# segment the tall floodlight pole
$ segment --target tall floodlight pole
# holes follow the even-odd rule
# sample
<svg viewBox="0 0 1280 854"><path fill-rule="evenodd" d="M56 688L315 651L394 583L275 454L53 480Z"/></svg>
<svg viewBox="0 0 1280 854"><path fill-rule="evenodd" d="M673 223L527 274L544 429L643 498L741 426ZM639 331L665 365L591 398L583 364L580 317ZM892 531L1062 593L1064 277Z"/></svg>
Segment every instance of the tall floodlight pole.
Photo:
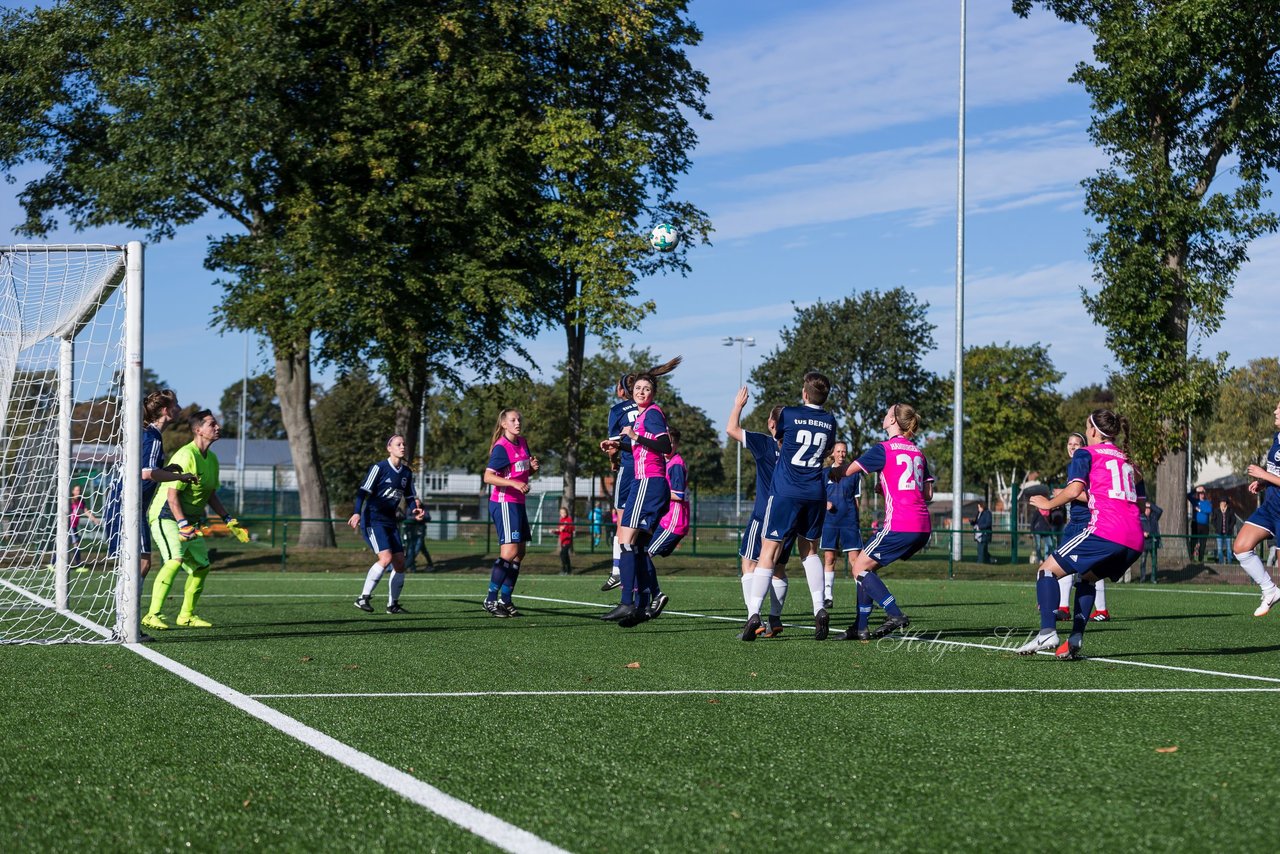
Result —
<svg viewBox="0 0 1280 854"><path fill-rule="evenodd" d="M726 336L723 340L723 346L733 346L736 342L739 346L740 355L739 364L739 387L743 386L744 356L744 347L754 347L756 342L753 336ZM737 445L737 466L735 500L735 519L740 519L741 513L741 467L742 445L739 441Z"/></svg>
<svg viewBox="0 0 1280 854"><path fill-rule="evenodd" d="M960 0L960 48L957 189L957 242L955 316L955 379L953 393L953 457L952 464L953 482L952 486L953 500L951 524L952 532L952 558L957 561L961 559L962 537L961 533L963 488L963 464L962 457L963 435L964 275L965 181L965 108L966 0Z"/></svg>
<svg viewBox="0 0 1280 854"><path fill-rule="evenodd" d="M239 418L239 425L236 468L237 474L236 503L238 515L244 516L244 501L246 460L247 418L247 388L249 365L249 335L246 331L244 342L244 368Z"/></svg>

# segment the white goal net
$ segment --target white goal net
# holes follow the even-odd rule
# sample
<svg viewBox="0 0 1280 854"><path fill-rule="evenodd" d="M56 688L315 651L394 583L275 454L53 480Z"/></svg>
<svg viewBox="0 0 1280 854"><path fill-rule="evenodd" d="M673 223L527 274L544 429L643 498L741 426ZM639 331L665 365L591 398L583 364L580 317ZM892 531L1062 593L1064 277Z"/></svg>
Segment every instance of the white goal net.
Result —
<svg viewBox="0 0 1280 854"><path fill-rule="evenodd" d="M138 589L142 256L141 243L124 246L0 246L0 643L137 641Z"/></svg>

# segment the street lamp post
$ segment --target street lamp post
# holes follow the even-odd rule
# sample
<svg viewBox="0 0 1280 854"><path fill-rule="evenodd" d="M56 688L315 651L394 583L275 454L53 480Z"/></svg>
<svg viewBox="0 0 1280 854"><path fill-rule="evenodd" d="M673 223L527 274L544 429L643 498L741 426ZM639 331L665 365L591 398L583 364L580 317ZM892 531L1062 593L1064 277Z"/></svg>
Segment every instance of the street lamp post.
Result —
<svg viewBox="0 0 1280 854"><path fill-rule="evenodd" d="M750 336L726 336L723 340L723 346L733 346L736 342L739 346L739 388L743 385L744 348L756 346L755 338ZM742 444L737 442L737 466L735 500L735 517L740 523L741 511L741 466Z"/></svg>

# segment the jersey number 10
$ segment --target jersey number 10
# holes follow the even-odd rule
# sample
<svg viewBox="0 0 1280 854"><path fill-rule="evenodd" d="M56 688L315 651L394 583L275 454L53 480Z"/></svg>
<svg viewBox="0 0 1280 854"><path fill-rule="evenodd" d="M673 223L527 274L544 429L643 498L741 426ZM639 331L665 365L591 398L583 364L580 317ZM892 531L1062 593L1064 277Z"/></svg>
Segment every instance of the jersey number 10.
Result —
<svg viewBox="0 0 1280 854"><path fill-rule="evenodd" d="M1107 493L1108 498L1136 503L1137 495L1134 479L1134 467L1127 462L1122 464L1117 460L1106 460L1105 466L1111 475L1112 484Z"/></svg>

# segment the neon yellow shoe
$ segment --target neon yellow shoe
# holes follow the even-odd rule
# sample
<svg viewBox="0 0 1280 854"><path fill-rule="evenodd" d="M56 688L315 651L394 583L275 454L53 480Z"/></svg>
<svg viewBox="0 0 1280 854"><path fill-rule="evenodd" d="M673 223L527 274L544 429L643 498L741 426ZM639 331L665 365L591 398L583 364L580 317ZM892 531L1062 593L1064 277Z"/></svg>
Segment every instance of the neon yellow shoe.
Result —
<svg viewBox="0 0 1280 854"><path fill-rule="evenodd" d="M146 614L141 619L141 625L146 628L158 631L163 631L169 628L168 624L164 620L163 615L155 614Z"/></svg>
<svg viewBox="0 0 1280 854"><path fill-rule="evenodd" d="M178 626L193 628L211 628L214 624L194 614L185 616L180 614L176 621Z"/></svg>

